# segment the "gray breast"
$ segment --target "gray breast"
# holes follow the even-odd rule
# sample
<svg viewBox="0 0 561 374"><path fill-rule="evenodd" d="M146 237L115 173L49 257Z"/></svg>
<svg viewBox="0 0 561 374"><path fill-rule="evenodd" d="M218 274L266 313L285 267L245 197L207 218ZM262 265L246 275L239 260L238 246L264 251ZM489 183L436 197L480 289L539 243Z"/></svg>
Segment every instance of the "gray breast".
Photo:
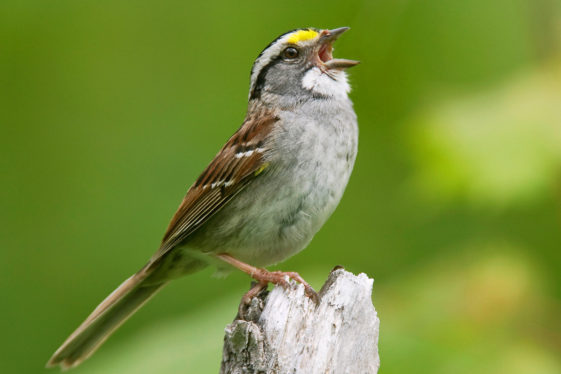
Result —
<svg viewBox="0 0 561 374"><path fill-rule="evenodd" d="M341 198L350 176L356 155L358 133L355 114L349 101L334 106L332 101L321 100L302 107L297 111L281 112L279 121L269 140L272 151L266 154L266 160L271 164L263 176L255 180L209 222L212 230L205 230L209 235L199 235L198 245L205 251L226 252L241 260L257 266L263 266L279 262L304 248L333 212Z"/></svg>
<svg viewBox="0 0 561 374"><path fill-rule="evenodd" d="M277 135L277 149L285 149L279 157L284 165L287 176L284 181L285 185L292 191L292 196L297 197L292 205L295 210L309 215L311 223L311 236L322 226L338 204L349 179L356 156L358 132L355 115L349 102L341 103L321 100L312 103L295 113L287 113L281 117L283 126L279 128Z"/></svg>

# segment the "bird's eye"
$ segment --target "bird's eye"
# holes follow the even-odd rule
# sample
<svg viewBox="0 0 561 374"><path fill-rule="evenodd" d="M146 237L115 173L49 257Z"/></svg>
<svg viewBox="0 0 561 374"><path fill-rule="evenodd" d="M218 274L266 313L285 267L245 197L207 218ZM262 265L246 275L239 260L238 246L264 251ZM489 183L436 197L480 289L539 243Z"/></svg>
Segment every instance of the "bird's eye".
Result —
<svg viewBox="0 0 561 374"><path fill-rule="evenodd" d="M296 48L292 47L289 47L285 49L282 54L283 58L288 59L293 59L299 56L299 52Z"/></svg>

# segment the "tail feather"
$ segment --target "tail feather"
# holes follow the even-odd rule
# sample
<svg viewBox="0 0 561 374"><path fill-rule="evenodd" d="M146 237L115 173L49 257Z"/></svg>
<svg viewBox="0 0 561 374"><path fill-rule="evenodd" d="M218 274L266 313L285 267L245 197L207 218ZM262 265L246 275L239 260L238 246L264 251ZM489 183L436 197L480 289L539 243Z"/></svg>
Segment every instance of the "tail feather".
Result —
<svg viewBox="0 0 561 374"><path fill-rule="evenodd" d="M100 345L124 322L166 284L166 282L153 284L146 281L150 273L144 269L126 280L104 300L68 338L54 354L48 362L46 367L53 367L59 365L65 370L76 366L93 354Z"/></svg>

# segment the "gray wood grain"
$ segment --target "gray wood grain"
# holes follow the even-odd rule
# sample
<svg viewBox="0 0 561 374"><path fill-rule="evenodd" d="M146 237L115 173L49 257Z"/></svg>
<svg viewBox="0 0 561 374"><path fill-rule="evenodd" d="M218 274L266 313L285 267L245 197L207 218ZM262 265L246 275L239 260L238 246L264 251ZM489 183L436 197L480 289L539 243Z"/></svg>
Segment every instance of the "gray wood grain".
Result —
<svg viewBox="0 0 561 374"><path fill-rule="evenodd" d="M320 292L320 302L317 306L305 295L303 286L295 284L287 289L276 287L269 293L264 293L253 299L249 307L242 307L235 321L226 327L221 370L221 374L294 373L313 374L317 373L350 374L377 373L380 364L377 346L378 342L379 320L371 299L373 281L364 274L354 275L342 269L336 269L331 274Z"/></svg>

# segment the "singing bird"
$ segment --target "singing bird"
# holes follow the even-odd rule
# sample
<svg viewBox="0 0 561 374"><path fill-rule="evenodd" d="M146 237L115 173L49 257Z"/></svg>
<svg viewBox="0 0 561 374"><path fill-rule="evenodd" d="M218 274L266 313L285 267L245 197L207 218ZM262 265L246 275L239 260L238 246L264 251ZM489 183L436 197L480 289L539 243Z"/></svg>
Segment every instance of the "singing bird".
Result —
<svg viewBox="0 0 561 374"><path fill-rule="evenodd" d="M288 277L304 284L307 295L318 298L312 288L295 272L268 272L262 267L280 262L305 248L339 203L352 171L357 152L358 133L357 120L349 95L350 89L345 69L357 65L357 61L332 58L332 43L349 28L344 27L331 30L310 28L293 30L278 37L264 49L254 62L250 77L250 87L247 114L241 126L225 144L188 191L169 225L158 250L143 268L126 280L97 307L52 356L46 366L75 367L86 359L130 316L172 279L196 272L210 265L216 266L221 272L237 268L250 275L258 282L243 298L247 302L270 283L285 284Z"/></svg>

